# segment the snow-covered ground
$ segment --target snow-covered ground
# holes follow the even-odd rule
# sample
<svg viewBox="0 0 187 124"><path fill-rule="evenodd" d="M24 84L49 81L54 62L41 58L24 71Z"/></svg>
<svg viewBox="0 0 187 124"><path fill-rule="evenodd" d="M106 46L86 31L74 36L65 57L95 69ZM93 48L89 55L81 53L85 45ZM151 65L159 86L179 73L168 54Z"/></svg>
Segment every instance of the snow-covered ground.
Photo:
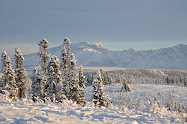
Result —
<svg viewBox="0 0 187 124"><path fill-rule="evenodd" d="M32 124L41 123L60 123L58 124L67 123L100 123L134 123L132 124L143 123L185 123L187 116L184 109L182 113L174 111L169 111L165 108L165 104L168 100L169 93L172 97L174 102L183 104L185 107L187 104L187 88L183 87L175 86L162 85L146 84L131 84L130 87L133 92L125 93L120 93L121 85L119 84L112 84L114 85L109 85L105 87L105 91L107 92L108 96L111 100L112 104L107 108L99 108L95 107L90 101L92 100L92 87L90 86L86 87L87 95L87 103L85 107L81 107L69 101L65 101L61 104L53 103L33 103L32 101L28 100L24 102L12 102L6 99L5 97L1 96L0 105L0 122L5 124L10 123L18 123L16 124L25 123L34 123ZM158 105L154 105L155 101L154 99L159 100L161 104L159 109ZM148 100L149 98L153 105L149 105Z"/></svg>

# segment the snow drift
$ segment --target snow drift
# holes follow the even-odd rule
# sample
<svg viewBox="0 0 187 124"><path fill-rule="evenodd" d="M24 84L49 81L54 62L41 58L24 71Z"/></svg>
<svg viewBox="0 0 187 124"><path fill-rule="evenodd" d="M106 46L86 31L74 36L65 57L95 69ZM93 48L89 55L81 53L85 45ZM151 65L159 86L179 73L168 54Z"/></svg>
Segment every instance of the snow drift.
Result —
<svg viewBox="0 0 187 124"><path fill-rule="evenodd" d="M108 108L103 107L99 108L94 106L91 102L92 87L90 86L86 88L87 92L87 100L88 102L85 107L81 107L70 101L65 101L61 104L53 103L34 103L31 101L27 101L13 102L6 100L0 94L0 123L13 123L17 124L26 123L38 124L45 123L55 123L60 124L64 123L71 124L69 123L75 124L79 123L84 124L95 124L112 123L116 124L123 123L133 124L144 123L160 123L164 124L169 123L176 124L182 124L186 122L186 113L182 113L175 111L171 111L167 110L164 106L166 101L169 94L173 94L174 99L175 97L175 102L181 103L186 106L187 101L186 92L187 94L187 89L183 87L162 85L141 84L131 84L130 86L133 92L124 92L121 96L119 91L122 85L113 85L105 87L105 89L112 99L113 104ZM155 97L163 102L161 107L148 105L148 99L154 102Z"/></svg>

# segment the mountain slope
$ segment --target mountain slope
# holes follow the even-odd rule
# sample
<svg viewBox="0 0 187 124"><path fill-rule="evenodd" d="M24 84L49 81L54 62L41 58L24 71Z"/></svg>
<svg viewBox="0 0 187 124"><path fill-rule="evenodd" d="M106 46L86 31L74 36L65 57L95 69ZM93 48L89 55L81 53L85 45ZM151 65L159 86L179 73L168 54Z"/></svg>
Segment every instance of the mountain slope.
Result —
<svg viewBox="0 0 187 124"><path fill-rule="evenodd" d="M139 68L156 69L154 68L161 69L175 69L186 70L187 68L187 45L184 45L180 44L176 46L167 48L163 48L156 50L138 50L134 49L120 50L112 50L104 46L100 43L82 42L74 44L71 44L71 51L74 53L77 60L77 64L79 65L88 66L96 66L113 67L134 68ZM34 66L38 65L38 60L37 62L38 57L37 53L32 53L34 54L25 55L25 66ZM56 47L54 47L49 49L51 55L55 55L59 57L60 59L62 48L63 50L63 45Z"/></svg>

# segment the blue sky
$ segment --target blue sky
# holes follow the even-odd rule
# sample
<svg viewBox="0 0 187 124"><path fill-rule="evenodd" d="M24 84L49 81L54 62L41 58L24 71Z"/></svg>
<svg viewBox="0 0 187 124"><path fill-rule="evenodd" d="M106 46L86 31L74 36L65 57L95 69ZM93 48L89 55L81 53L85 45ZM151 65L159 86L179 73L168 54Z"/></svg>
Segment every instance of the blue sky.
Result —
<svg viewBox="0 0 187 124"><path fill-rule="evenodd" d="M92 1L84 0L36 0L0 0L0 52L7 50L11 55L14 50L12 48L20 47L24 54L30 53L38 50L37 43L44 38L50 41L50 46L56 46L60 45L65 37L69 37L72 42L89 41L100 42L111 48L118 49L134 48L143 49L154 49L173 46L180 43L187 44L187 0L96 0Z"/></svg>

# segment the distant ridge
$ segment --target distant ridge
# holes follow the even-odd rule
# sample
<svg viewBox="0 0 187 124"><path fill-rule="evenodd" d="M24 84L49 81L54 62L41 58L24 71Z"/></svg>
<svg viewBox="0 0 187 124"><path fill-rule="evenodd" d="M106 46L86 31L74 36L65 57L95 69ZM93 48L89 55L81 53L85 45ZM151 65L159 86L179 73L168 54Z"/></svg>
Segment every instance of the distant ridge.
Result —
<svg viewBox="0 0 187 124"><path fill-rule="evenodd" d="M113 50L106 47L103 44L94 42L81 42L79 43L71 44L71 51L74 53L77 60L77 65L90 66L114 67L129 68L135 68L156 69L171 69L186 70L187 68L187 45L179 44L173 47L157 49L158 50L141 50L133 49L117 50ZM32 53L34 54L25 55L25 66L29 67L38 65L38 57L37 53ZM51 55L56 55L60 59L62 48L63 50L63 45L59 45L61 46L54 47L49 49Z"/></svg>

